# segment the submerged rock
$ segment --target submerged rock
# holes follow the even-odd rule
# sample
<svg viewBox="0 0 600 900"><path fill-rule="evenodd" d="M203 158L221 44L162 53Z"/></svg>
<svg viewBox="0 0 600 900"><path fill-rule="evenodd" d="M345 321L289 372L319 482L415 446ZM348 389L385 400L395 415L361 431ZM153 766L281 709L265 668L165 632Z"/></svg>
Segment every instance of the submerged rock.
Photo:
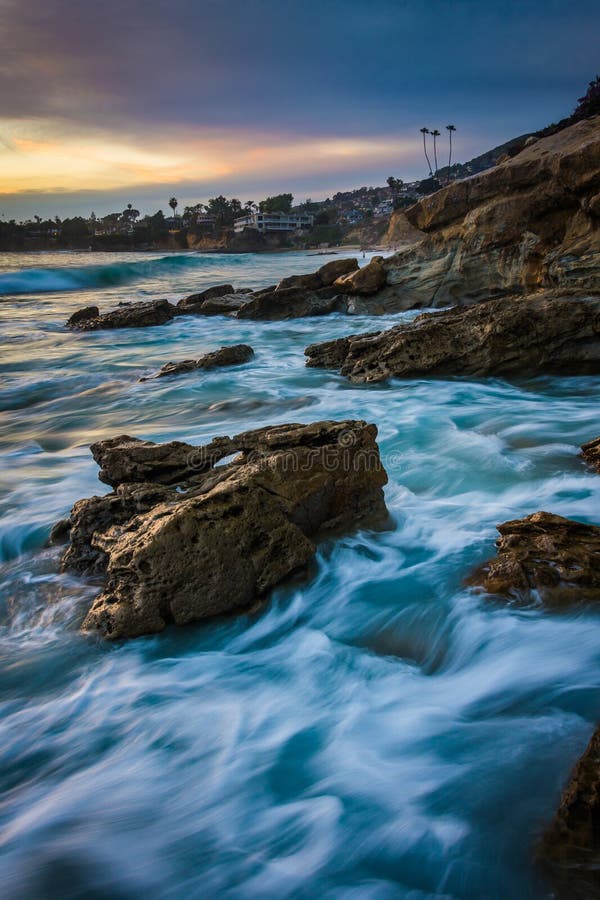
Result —
<svg viewBox="0 0 600 900"><path fill-rule="evenodd" d="M597 438L586 443L581 446L582 455L586 461L600 473L600 437Z"/></svg>
<svg viewBox="0 0 600 900"><path fill-rule="evenodd" d="M88 613L83 627L113 639L157 632L170 622L182 624L210 616L247 609L287 576L304 568L316 553L315 541L325 534L380 523L386 516L382 487L388 480L375 442L377 428L362 421L283 425L216 439L200 448L176 441L161 445L122 436L93 445L92 454L101 467L100 478L116 488L112 493L75 503L70 522L71 543L63 558L63 566L80 572L106 575L105 588ZM235 453L233 461L215 465Z"/></svg>
<svg viewBox="0 0 600 900"><path fill-rule="evenodd" d="M568 374L594 374L600 372L600 297L567 297L547 292L532 298L505 298L467 308L456 307L447 311L420 315L412 323L376 333L350 335L337 340L309 346L305 351L309 366L337 368L353 382L379 382L391 377L449 376L532 375L543 373Z"/></svg>
<svg viewBox="0 0 600 900"><path fill-rule="evenodd" d="M600 728L597 728L580 760L577 764L562 795L555 819L544 835L538 849L538 859L551 870L558 892L557 896L566 898L599 896L600 890Z"/></svg>
<svg viewBox="0 0 600 900"><path fill-rule="evenodd" d="M537 599L549 607L566 607L586 602L600 603L600 527L587 525L546 512L538 512L521 519L509 521L497 526L501 536L497 541L497 557L484 564L469 579L469 583L480 586L489 593L507 597L515 601L528 604Z"/></svg>
<svg viewBox="0 0 600 900"><path fill-rule="evenodd" d="M129 303L121 305L115 309L106 313L100 314L97 307L89 307L78 311L71 316L66 323L67 327L79 330L92 330L135 327L147 327L165 324L171 320L176 313L176 307L164 299L152 301Z"/></svg>
<svg viewBox="0 0 600 900"><path fill-rule="evenodd" d="M254 355L254 350L248 345L240 344L221 348L196 359L184 360L176 363L170 362L166 364L154 375L141 378L142 382L166 376L184 373L195 370L202 369L206 370L218 367L232 366L242 364L249 361Z"/></svg>

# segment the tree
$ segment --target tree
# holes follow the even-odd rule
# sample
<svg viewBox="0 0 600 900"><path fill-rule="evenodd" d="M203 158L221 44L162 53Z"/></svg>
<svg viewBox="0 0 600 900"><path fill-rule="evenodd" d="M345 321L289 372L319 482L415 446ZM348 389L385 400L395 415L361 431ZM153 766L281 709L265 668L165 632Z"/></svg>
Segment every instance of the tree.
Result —
<svg viewBox="0 0 600 900"><path fill-rule="evenodd" d="M128 224L132 224L140 215L139 210L133 208L132 204L130 202L122 213L121 216L124 222Z"/></svg>
<svg viewBox="0 0 600 900"><path fill-rule="evenodd" d="M171 197L168 203L168 204L171 208L173 212L173 216L177 215L176 214L176 210L178 205L178 201L176 197Z"/></svg>
<svg viewBox="0 0 600 900"><path fill-rule="evenodd" d="M423 148L429 171L429 176L432 176L432 172L431 163L428 156L426 144L426 135L430 133L429 129L426 126L420 129L423 136Z"/></svg>
<svg viewBox="0 0 600 900"><path fill-rule="evenodd" d="M291 209L293 201L293 195L290 193L283 193L285 194L276 195L271 197L267 197L266 200L260 202L259 207L261 212L272 213L278 212L289 213Z"/></svg>
<svg viewBox="0 0 600 900"><path fill-rule="evenodd" d="M441 133L435 128L431 133L433 137L434 160L435 168L435 174L437 177L438 169L437 152L436 143L437 137L439 137Z"/></svg>
<svg viewBox="0 0 600 900"><path fill-rule="evenodd" d="M392 199L396 200L400 193L403 186L403 182L402 179L399 179L392 176L387 177L387 183L389 188L392 195Z"/></svg>
<svg viewBox="0 0 600 900"><path fill-rule="evenodd" d="M451 124L446 126L449 136L449 146L448 169L448 182L450 179L450 171L452 156L452 134L457 130L455 126Z"/></svg>
<svg viewBox="0 0 600 900"><path fill-rule="evenodd" d="M578 105L572 115L577 118L586 118L600 113L600 76L597 75L595 79L590 82L586 94L582 97L578 99Z"/></svg>

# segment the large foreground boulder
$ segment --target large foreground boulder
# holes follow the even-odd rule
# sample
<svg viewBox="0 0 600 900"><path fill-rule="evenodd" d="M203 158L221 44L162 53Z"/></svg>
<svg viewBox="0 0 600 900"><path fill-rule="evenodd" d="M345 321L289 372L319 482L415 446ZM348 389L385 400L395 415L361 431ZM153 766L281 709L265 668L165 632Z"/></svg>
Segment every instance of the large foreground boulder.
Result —
<svg viewBox="0 0 600 900"><path fill-rule="evenodd" d="M451 184L406 210L406 217L415 228L426 233L422 240L383 261L388 283L379 296L389 309L465 305L509 294L526 293L549 287L594 291L600 289L600 116L593 117L535 142L511 158L476 175Z"/></svg>
<svg viewBox="0 0 600 900"><path fill-rule="evenodd" d="M497 526L501 537L496 542L497 556L480 567L469 579L469 583L480 586L489 593L509 598L518 603L541 602L548 607L562 608L583 603L600 603L600 527L588 525L546 512L538 512L521 519L509 521Z"/></svg>
<svg viewBox="0 0 600 900"><path fill-rule="evenodd" d="M120 305L115 309L106 313L100 314L98 308L94 306L85 308L77 311L67 320L66 326L73 329L86 331L104 329L136 327L134 328L162 325L170 321L176 315L176 307L164 298L156 301L124 303Z"/></svg>
<svg viewBox="0 0 600 900"><path fill-rule="evenodd" d="M170 362L166 364L154 375L141 378L142 382L167 376L185 373L196 370L209 370L214 368L238 365L248 362L254 355L254 350L248 345L240 344L220 348L219 350L213 351L197 359L189 359L177 362Z"/></svg>
<svg viewBox="0 0 600 900"><path fill-rule="evenodd" d="M553 883L557 891L556 896L564 899L600 897L600 728L597 728L580 760L577 764L562 795L556 816L544 835L538 849L538 859L551 871Z"/></svg>
<svg viewBox="0 0 600 900"><path fill-rule="evenodd" d="M180 442L158 445L124 436L95 444L91 449L101 468L100 478L116 488L110 495L78 501L71 515L70 544L62 560L65 568L105 577L105 587L85 618L84 627L112 639L159 632L169 623L183 624L219 614L247 610L287 576L306 567L316 552L315 541L324 535L383 522L386 515L382 489L387 480L376 443L377 428L362 421L329 422L285 425L256 430L196 447ZM230 462L216 463L237 453Z"/></svg>
<svg viewBox="0 0 600 900"><path fill-rule="evenodd" d="M457 307L444 312L419 315L412 323L398 326L383 332L351 335L337 340L309 346L305 351L309 366L338 369L353 382L380 382L390 377L451 376L528 376L542 373L561 374L600 374L600 297L565 297L548 292L531 298L505 298L467 308Z"/></svg>

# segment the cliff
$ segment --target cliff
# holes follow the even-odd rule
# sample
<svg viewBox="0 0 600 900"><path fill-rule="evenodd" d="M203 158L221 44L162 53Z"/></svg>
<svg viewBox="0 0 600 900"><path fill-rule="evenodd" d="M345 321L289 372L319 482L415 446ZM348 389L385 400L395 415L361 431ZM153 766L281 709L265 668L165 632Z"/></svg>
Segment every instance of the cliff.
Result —
<svg viewBox="0 0 600 900"><path fill-rule="evenodd" d="M423 240L385 260L387 286L378 297L388 309L464 305L510 294L525 294L546 287L592 291L600 288L600 115L532 143L514 157L468 179L451 184L409 208L405 214L410 225L426 234Z"/></svg>

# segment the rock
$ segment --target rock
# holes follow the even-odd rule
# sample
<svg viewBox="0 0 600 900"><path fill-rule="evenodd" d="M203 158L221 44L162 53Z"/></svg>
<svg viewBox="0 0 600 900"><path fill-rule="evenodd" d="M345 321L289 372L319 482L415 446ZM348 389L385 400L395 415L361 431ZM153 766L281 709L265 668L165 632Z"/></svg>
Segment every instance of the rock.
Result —
<svg viewBox="0 0 600 900"><path fill-rule="evenodd" d="M90 448L94 459L100 468L99 480L116 488L119 484L151 482L168 485L178 485L191 478L196 471L194 461L197 457L197 448L187 443L175 441L161 444L145 441L126 435L122 435L93 444ZM207 456L207 464L199 467L199 471L203 471L221 457L217 454L214 460Z"/></svg>
<svg viewBox="0 0 600 900"><path fill-rule="evenodd" d="M73 328L82 327L82 324L90 320L96 319L99 315L99 308L96 306L89 306L78 310L67 320L66 327Z"/></svg>
<svg viewBox="0 0 600 900"><path fill-rule="evenodd" d="M244 319L261 319L274 321L300 317L325 315L335 311L343 311L345 307L345 298L340 296L334 288L321 288L317 290L310 290L293 288L277 289L271 291L255 292L237 312L237 318Z"/></svg>
<svg viewBox="0 0 600 900"><path fill-rule="evenodd" d="M537 600L549 607L567 607L587 602L600 603L600 527L587 525L546 512L538 512L521 519L505 522L497 527L501 537L496 541L497 557L484 564L469 579L470 584L481 586L485 591L527 604Z"/></svg>
<svg viewBox="0 0 600 900"><path fill-rule="evenodd" d="M386 259L383 264L387 274L387 286L381 294L389 310L464 305L512 294L527 294L542 288L574 289L593 292L600 285L600 235L593 203L600 189L600 116L593 117L530 144L511 159L469 178L448 185L405 211L410 224L426 234L423 240Z"/></svg>
<svg viewBox="0 0 600 900"><path fill-rule="evenodd" d="M192 359L174 363L170 362L163 366L156 375L140 378L142 382L170 375L179 374L195 370L237 365L247 362L254 356L254 350L248 345L240 344L221 348L219 350L208 353L196 360Z"/></svg>
<svg viewBox="0 0 600 900"><path fill-rule="evenodd" d="M390 217L389 225L383 240L386 246L394 246L398 244L413 244L423 239L424 233L409 223L405 211L399 209L393 211Z"/></svg>
<svg viewBox="0 0 600 900"><path fill-rule="evenodd" d="M467 308L457 307L443 312L420 315L411 323L377 333L348 335L333 348L331 342L306 347L309 366L339 368L352 382L379 382L389 377L456 376L529 376L543 373L566 374L592 374L600 372L600 298L565 297L548 292L532 298L505 298Z"/></svg>
<svg viewBox="0 0 600 900"><path fill-rule="evenodd" d="M70 519L62 519L55 523L50 532L50 534L47 542L48 546L55 546L64 544L69 540L71 527L71 523Z"/></svg>
<svg viewBox="0 0 600 900"><path fill-rule="evenodd" d="M217 298L211 298L203 301L200 306L181 310L183 314L189 313L198 314L206 316L213 315L225 315L232 316L247 303L250 295L244 291L239 291L234 294L229 294L223 295Z"/></svg>
<svg viewBox="0 0 600 900"><path fill-rule="evenodd" d="M62 559L62 568L91 576L105 573L108 559L107 555L95 541L95 536L102 533L112 526L121 525L161 503L177 500L176 490L152 483L126 483L118 485L115 492L100 497L96 496L78 501L72 509L69 524L70 530L69 534L70 544Z"/></svg>
<svg viewBox="0 0 600 900"><path fill-rule="evenodd" d="M590 898L598 895L600 888L600 769L600 728L597 728L580 760L577 764L562 795L555 819L544 835L538 849L537 858L552 871L559 892L554 896L568 898L574 897Z"/></svg>
<svg viewBox="0 0 600 900"><path fill-rule="evenodd" d="M335 282L337 278L355 271L360 267L357 258L345 258L333 260L325 264L317 270L317 274L321 282L322 286L330 286Z"/></svg>
<svg viewBox="0 0 600 900"><path fill-rule="evenodd" d="M597 438L586 443L581 446L582 455L586 461L600 473L600 437Z"/></svg>
<svg viewBox="0 0 600 900"><path fill-rule="evenodd" d="M359 266L357 258L346 258L331 261L325 264L314 273L290 276L281 280L275 290L281 291L293 288L299 288L308 291L317 291L323 287L331 287L339 277L358 270Z"/></svg>
<svg viewBox="0 0 600 900"><path fill-rule="evenodd" d="M177 309L194 309L201 306L204 301L219 298L225 295L231 295L235 293L234 287L230 284L217 285L186 297L180 300L177 304Z"/></svg>
<svg viewBox="0 0 600 900"><path fill-rule="evenodd" d="M290 288L301 288L307 290L317 290L323 286L318 273L303 275L295 275L284 278L278 284L275 290L280 291Z"/></svg>
<svg viewBox="0 0 600 900"><path fill-rule="evenodd" d="M366 266L339 277L335 280L334 285L341 292L348 294L363 294L368 295L377 293L386 283L386 272L382 264L383 257L374 257Z"/></svg>
<svg viewBox="0 0 600 900"><path fill-rule="evenodd" d="M66 323L67 327L83 330L91 330L134 327L146 327L165 324L175 316L176 308L165 299L155 301L139 302L121 305L116 309L106 313L82 317L83 310L76 312ZM91 307L87 309L94 310L98 308Z"/></svg>
<svg viewBox="0 0 600 900"><path fill-rule="evenodd" d="M92 446L93 455L102 467L100 479L117 486L113 494L76 503L71 516L71 544L63 559L63 567L106 576L105 588L89 610L83 627L112 639L159 632L168 623L184 624L210 616L247 610L291 573L305 568L316 552L315 540L328 533L352 530L358 527L382 522L386 515L382 487L387 481L376 443L377 428L360 421L324 422L303 425L293 424L260 429L195 447L178 442L161 445L122 436ZM233 461L216 466L217 461L237 452Z"/></svg>

